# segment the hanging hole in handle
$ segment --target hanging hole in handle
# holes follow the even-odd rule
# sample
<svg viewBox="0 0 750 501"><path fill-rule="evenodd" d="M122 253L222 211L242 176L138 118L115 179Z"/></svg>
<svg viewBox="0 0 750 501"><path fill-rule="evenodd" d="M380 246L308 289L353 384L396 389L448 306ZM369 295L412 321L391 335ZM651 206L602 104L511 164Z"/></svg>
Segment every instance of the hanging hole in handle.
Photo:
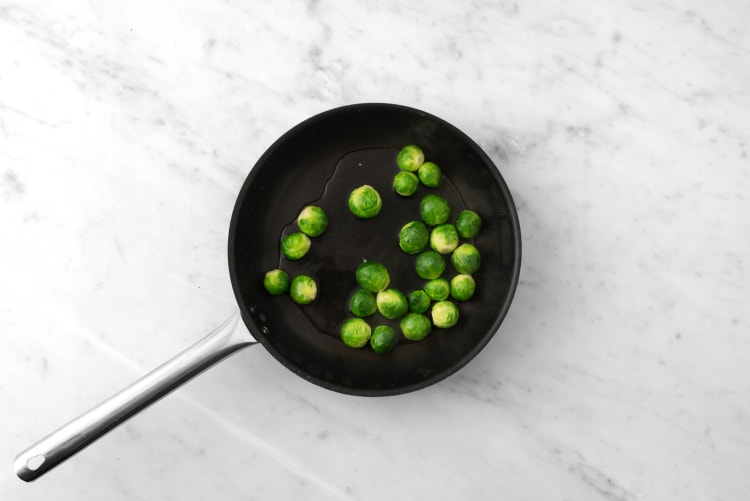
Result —
<svg viewBox="0 0 750 501"><path fill-rule="evenodd" d="M28 459L26 463L27 468L31 471L34 471L41 467L44 462L45 462L46 458L43 454L39 454Z"/></svg>

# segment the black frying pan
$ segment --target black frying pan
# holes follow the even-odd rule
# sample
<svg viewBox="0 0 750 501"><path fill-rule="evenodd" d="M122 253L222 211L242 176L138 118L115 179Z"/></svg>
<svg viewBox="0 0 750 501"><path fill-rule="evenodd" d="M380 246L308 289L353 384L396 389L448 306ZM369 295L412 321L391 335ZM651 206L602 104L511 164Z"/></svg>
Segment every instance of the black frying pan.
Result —
<svg viewBox="0 0 750 501"><path fill-rule="evenodd" d="M405 393L431 385L459 370L485 346L498 329L509 308L519 276L521 253L519 221L510 193L495 165L473 140L444 120L412 108L389 104L361 104L337 108L312 117L287 132L267 150L252 169L239 194L230 223L228 254L231 281L246 331L236 315L204 339L106 401L49 435L17 456L15 466L19 478L29 481L37 478L136 413L218 361L244 347L259 342L282 364L308 381L337 392L365 396L381 396ZM460 305L460 322L451 329L436 329L423 341L413 342L401 339L392 352L381 356L366 348L356 350L346 347L339 338L340 325L347 317L347 299L356 286L354 271L363 260L378 260L389 268L393 286L407 293L424 285L413 269L413 260L398 248L398 231L407 221L419 219L419 201L426 193L437 193L448 199L454 214L466 207L482 215L482 230L473 242L482 254L482 268L474 275L477 284L475 296ZM399 149L406 144L421 145L427 159L440 165L445 177L438 189L421 187L413 198L401 198L391 189L392 178L398 170L394 160ZM300 208L312 203L321 206L329 215L329 226L324 234L314 239L310 253L300 261L289 261L279 255L279 242L284 233L291 231ZM311 305L298 306L287 296L270 296L262 286L263 273L279 266L293 276L301 272L314 276L319 285L319 295ZM358 220L348 210L348 192L364 183L375 187L384 199L381 213L372 220ZM390 323L398 330L398 324L380 317L378 323ZM454 273L449 263L446 275Z"/></svg>

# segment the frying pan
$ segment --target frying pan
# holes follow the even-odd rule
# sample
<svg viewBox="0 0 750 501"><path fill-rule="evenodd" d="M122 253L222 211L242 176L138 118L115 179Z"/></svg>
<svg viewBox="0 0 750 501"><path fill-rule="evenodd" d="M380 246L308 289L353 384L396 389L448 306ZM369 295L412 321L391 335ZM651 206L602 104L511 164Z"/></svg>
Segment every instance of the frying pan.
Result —
<svg viewBox="0 0 750 501"><path fill-rule="evenodd" d="M424 388L453 374L476 356L495 334L509 309L519 277L521 254L520 227L510 191L494 164L473 140L452 125L435 116L413 108L393 104L369 103L338 107L309 118L282 135L257 161L239 192L230 223L228 243L229 272L239 311L203 339L139 380L20 453L14 464L19 479L32 481L207 368L248 345L261 344L283 365L309 382L337 392L361 396L381 396L401 394ZM353 349L341 343L339 327L347 317L347 299L356 287L354 271L366 259L384 263L391 274L391 286L406 292L422 288L424 282L414 272L413 259L398 248L398 233L403 223L420 218L419 201L426 193L438 193L449 201L453 215L468 207L482 216L482 229L473 242L483 256L480 270L476 274L476 295L460 305L460 323L449 329L435 329L420 343L401 339L391 352L382 356L367 348ZM415 197L401 197L392 190L397 151L406 144L417 144L424 150L426 159L439 164L445 176L437 189L420 186ZM298 262L280 257L279 240L294 229L295 220L302 206L316 203L328 213L329 227L321 236L313 238L310 253ZM292 276L302 273L315 277L320 292L312 305L296 305L288 295L270 296L261 285L265 272L280 266ZM348 194L363 183L375 187L383 198L383 209L375 219L359 220L348 211ZM399 327L395 322L380 317L377 322ZM448 265L446 276L457 273Z"/></svg>

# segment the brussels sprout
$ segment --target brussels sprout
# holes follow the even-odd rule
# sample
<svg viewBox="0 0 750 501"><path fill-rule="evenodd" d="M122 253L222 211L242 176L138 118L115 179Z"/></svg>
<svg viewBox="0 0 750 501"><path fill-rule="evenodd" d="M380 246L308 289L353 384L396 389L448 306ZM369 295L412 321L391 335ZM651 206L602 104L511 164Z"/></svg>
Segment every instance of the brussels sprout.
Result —
<svg viewBox="0 0 750 501"><path fill-rule="evenodd" d="M450 216L450 206L447 200L439 195L429 194L422 199L420 205L420 211L422 219L428 226L435 226L446 222Z"/></svg>
<svg viewBox="0 0 750 501"><path fill-rule="evenodd" d="M374 352L378 354L383 354L387 353L393 349L397 342L397 335L394 329L385 325L378 325L372 332L370 340L370 344Z"/></svg>
<svg viewBox="0 0 750 501"><path fill-rule="evenodd" d="M343 323L340 333L342 341L348 346L354 348L360 348L366 345L370 339L372 332L370 325L367 322L360 318L350 318Z"/></svg>
<svg viewBox="0 0 750 501"><path fill-rule="evenodd" d="M367 317L373 315L377 309L375 296L370 292L364 289L358 289L352 296L349 303L349 306L351 313L358 317Z"/></svg>
<svg viewBox="0 0 750 501"><path fill-rule="evenodd" d="M430 247L434 250L441 254L449 254L458 246L459 240L458 234L454 225L447 223L434 226L430 235Z"/></svg>
<svg viewBox="0 0 750 501"><path fill-rule="evenodd" d="M407 145L400 150L397 156L397 164L402 170L413 172L418 170L424 161L424 154L421 148L415 145Z"/></svg>
<svg viewBox="0 0 750 501"><path fill-rule="evenodd" d="M399 234L399 247L405 252L411 254L415 254L423 251L427 246L430 234L430 233L426 225L420 221L411 221L402 227Z"/></svg>
<svg viewBox="0 0 750 501"><path fill-rule="evenodd" d="M280 269L275 269L267 272L264 277L263 284L267 291L272 295L280 295L285 293L288 291L290 283L290 279L287 273Z"/></svg>
<svg viewBox="0 0 750 501"><path fill-rule="evenodd" d="M446 278L437 278L427 282L424 287L424 291L431 300L440 301L447 299L450 294L450 284Z"/></svg>
<svg viewBox="0 0 750 501"><path fill-rule="evenodd" d="M415 290L409 294L408 298L409 308L411 312L418 313L425 313L428 309L431 302L430 298L427 293L423 290Z"/></svg>
<svg viewBox="0 0 750 501"><path fill-rule="evenodd" d="M430 188L435 188L439 186L442 178L442 172L438 165L432 162L425 162L419 167L418 174L419 180L426 186Z"/></svg>
<svg viewBox="0 0 750 501"><path fill-rule="evenodd" d="M377 309L385 318L393 320L401 317L408 312L409 307L408 302L404 294L396 289L386 289L377 293L376 297Z"/></svg>
<svg viewBox="0 0 750 501"><path fill-rule="evenodd" d="M459 236L463 238L473 238L478 234L481 226L481 218L476 212L469 210L462 210L457 217L455 224Z"/></svg>
<svg viewBox="0 0 750 501"><path fill-rule="evenodd" d="M316 299L318 290L317 289L317 285L315 281L312 277L305 275L298 275L291 281L290 288L290 295L293 301L301 305L309 304Z"/></svg>
<svg viewBox="0 0 750 501"><path fill-rule="evenodd" d="M401 171L395 175L393 181L393 187L397 194L406 197L414 195L417 190L419 183L417 176L410 172L405 171Z"/></svg>
<svg viewBox="0 0 750 501"><path fill-rule="evenodd" d="M445 269L446 265L444 258L439 253L429 250L420 254L416 257L415 267L417 274L422 278L428 280L439 278Z"/></svg>
<svg viewBox="0 0 750 501"><path fill-rule="evenodd" d="M460 301L465 301L472 297L475 291L475 281L471 275L465 274L460 274L453 277L450 282L450 296L454 299Z"/></svg>
<svg viewBox="0 0 750 501"><path fill-rule="evenodd" d="M369 291L375 293L384 290L390 283L390 277L388 271L385 266L377 262L367 261L359 265L355 273L355 277L360 286Z"/></svg>
<svg viewBox="0 0 750 501"><path fill-rule="evenodd" d="M317 206L307 206L299 213L297 220L297 224L301 232L311 237L316 237L322 234L326 230L328 223L327 215L324 210Z"/></svg>
<svg viewBox="0 0 750 501"><path fill-rule="evenodd" d="M282 254L288 259L293 260L298 260L305 256L311 247L311 241L309 237L303 233L297 232L288 235L282 239L280 246Z"/></svg>
<svg viewBox="0 0 750 501"><path fill-rule="evenodd" d="M459 311L457 306L451 301L441 301L434 304L431 311L432 323L439 328L449 328L454 326L458 322L459 316Z"/></svg>
<svg viewBox="0 0 750 501"><path fill-rule="evenodd" d="M454 250L451 259L454 267L460 274L471 274L475 272L479 269L481 262L481 257L477 248L471 244L465 242Z"/></svg>
<svg viewBox="0 0 750 501"><path fill-rule="evenodd" d="M355 189L350 193L349 200L349 209L356 217L364 219L374 218L380 211L382 207L382 200L378 192L372 187L368 185L364 185Z"/></svg>
<svg viewBox="0 0 750 501"><path fill-rule="evenodd" d="M425 338L430 333L432 326L429 318L422 314L416 313L410 313L403 317L400 323L400 328L405 338L412 341L419 341Z"/></svg>

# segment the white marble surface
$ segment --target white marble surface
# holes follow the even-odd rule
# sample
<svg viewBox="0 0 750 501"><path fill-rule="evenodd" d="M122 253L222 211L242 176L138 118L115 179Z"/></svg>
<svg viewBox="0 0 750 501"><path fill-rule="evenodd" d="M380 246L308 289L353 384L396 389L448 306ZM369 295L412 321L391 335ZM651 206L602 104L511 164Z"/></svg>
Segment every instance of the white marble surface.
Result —
<svg viewBox="0 0 750 501"><path fill-rule="evenodd" d="M0 289L0 500L279 499L744 500L750 498L750 171L748 135L750 128L750 6L738 1L594 2L583 1L267 2L212 1L54 2L0 2ZM197 340L235 309L226 263L226 232L235 197L254 160L283 132L308 116L342 104L380 100L412 105L447 119L472 136L495 160L517 199L523 231L524 261L517 297L499 333L478 357L456 375L424 391L391 398L356 398L323 390L291 374L260 347L248 349L209 371L31 485L14 478L11 465L16 452Z"/></svg>

